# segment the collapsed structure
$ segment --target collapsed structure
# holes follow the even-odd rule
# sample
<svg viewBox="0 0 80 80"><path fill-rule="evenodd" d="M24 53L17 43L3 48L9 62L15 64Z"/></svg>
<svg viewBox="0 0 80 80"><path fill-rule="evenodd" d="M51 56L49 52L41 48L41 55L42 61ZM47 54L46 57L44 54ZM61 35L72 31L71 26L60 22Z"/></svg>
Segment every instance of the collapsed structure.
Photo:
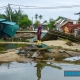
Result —
<svg viewBox="0 0 80 80"><path fill-rule="evenodd" d="M70 34L72 34L76 36L80 35L80 29L79 31L80 27L80 22L77 20L73 20L66 18L63 17L61 18L57 21L56 21L54 25L56 27L56 31L57 30L61 32L64 32Z"/></svg>
<svg viewBox="0 0 80 80"><path fill-rule="evenodd" d="M18 29L19 27L15 22L11 22L6 20L7 19L0 19L0 38L2 38L13 37Z"/></svg>

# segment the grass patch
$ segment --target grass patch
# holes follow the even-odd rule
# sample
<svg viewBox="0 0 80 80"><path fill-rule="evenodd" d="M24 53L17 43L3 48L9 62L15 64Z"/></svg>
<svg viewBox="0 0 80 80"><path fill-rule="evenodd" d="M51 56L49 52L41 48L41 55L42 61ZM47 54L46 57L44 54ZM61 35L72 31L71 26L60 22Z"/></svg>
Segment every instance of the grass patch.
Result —
<svg viewBox="0 0 80 80"><path fill-rule="evenodd" d="M26 44L15 44L17 48L19 47L28 46Z"/></svg>
<svg viewBox="0 0 80 80"><path fill-rule="evenodd" d="M1 40L0 38L0 42L3 42L5 40Z"/></svg>
<svg viewBox="0 0 80 80"><path fill-rule="evenodd" d="M5 51L4 47L5 45L0 44L0 51Z"/></svg>

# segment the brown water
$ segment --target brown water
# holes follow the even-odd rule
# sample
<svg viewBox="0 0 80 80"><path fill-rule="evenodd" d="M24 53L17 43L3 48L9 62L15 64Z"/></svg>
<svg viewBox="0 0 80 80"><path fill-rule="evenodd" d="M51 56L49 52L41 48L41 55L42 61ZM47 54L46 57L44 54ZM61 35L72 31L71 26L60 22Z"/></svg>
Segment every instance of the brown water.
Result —
<svg viewBox="0 0 80 80"><path fill-rule="evenodd" d="M38 63L34 62L30 63L24 63L12 62L10 63L6 63L0 64L0 80L80 80L80 77L64 77L64 71L67 70L80 70L80 65L70 64L57 63L43 62L45 63L41 62L36 62Z"/></svg>

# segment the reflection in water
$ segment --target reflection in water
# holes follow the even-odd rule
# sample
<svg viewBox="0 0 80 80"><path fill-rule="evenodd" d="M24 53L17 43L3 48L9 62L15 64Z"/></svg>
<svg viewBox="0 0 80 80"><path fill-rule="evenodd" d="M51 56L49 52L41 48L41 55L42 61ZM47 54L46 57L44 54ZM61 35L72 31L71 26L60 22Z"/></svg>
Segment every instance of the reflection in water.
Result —
<svg viewBox="0 0 80 80"><path fill-rule="evenodd" d="M7 66L9 70L9 68L11 63L8 63Z"/></svg>
<svg viewBox="0 0 80 80"><path fill-rule="evenodd" d="M38 61L35 63L36 62L28 63L20 63L14 62L1 64L0 62L1 66L0 67L0 80L80 80L80 78L79 77L75 78L74 77L72 78L68 77L64 77L64 70L80 70L80 65L65 64L56 63L54 62L55 63L45 62Z"/></svg>
<svg viewBox="0 0 80 80"><path fill-rule="evenodd" d="M7 62L9 63L4 63L6 65L9 70L10 66L11 62ZM3 63L1 62L0 62L0 67Z"/></svg>
<svg viewBox="0 0 80 80"><path fill-rule="evenodd" d="M42 66L39 62L35 67L37 67L37 74L36 74L38 78L38 80L40 80L41 76L41 70Z"/></svg>
<svg viewBox="0 0 80 80"><path fill-rule="evenodd" d="M41 78L41 71L45 66L49 66L53 68L62 69L61 67L50 64L52 63L48 64L47 62L37 62L37 63L35 67L37 67L37 74L36 74L38 78L37 80L40 80Z"/></svg>
<svg viewBox="0 0 80 80"><path fill-rule="evenodd" d="M44 67L45 69L45 66L48 66L53 68L62 69L61 67L53 65L53 64L48 62L44 62L38 61L36 65L34 67L38 68L37 69L36 74L38 79L36 80L40 80L41 78L41 72ZM9 66L13 64L10 62L8 63L4 63L5 67L6 65L9 70L11 66ZM3 63L0 63L0 67L2 64ZM31 61L30 64L32 65Z"/></svg>

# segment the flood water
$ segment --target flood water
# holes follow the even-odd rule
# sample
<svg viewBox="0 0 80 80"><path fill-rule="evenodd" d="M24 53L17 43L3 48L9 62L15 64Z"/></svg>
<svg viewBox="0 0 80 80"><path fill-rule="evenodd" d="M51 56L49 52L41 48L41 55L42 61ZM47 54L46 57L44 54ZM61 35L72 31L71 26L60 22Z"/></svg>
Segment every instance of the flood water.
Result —
<svg viewBox="0 0 80 80"><path fill-rule="evenodd" d="M64 71L67 70L80 70L80 65L61 63L57 63L43 62L45 63L41 62L36 62L38 63L34 62L26 63L10 62L12 63L6 63L0 64L0 80L80 80L80 77L64 77Z"/></svg>

